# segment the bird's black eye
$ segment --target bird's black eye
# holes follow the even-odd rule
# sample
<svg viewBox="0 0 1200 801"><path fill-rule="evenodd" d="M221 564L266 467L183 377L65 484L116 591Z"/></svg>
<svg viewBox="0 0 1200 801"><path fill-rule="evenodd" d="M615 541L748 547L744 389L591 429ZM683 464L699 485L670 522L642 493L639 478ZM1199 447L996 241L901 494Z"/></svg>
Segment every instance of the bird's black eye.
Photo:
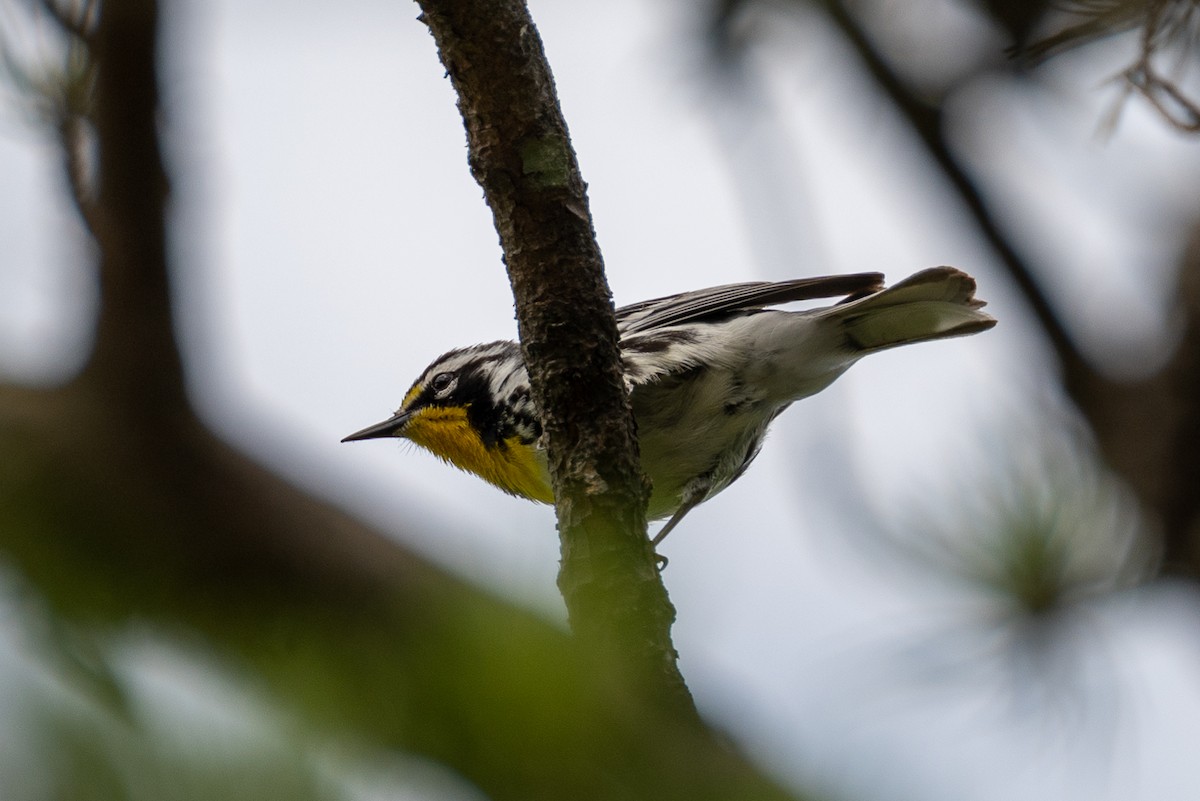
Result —
<svg viewBox="0 0 1200 801"><path fill-rule="evenodd" d="M442 395L449 391L455 383L455 378L453 374L447 372L437 374L430 382L430 386L438 395Z"/></svg>

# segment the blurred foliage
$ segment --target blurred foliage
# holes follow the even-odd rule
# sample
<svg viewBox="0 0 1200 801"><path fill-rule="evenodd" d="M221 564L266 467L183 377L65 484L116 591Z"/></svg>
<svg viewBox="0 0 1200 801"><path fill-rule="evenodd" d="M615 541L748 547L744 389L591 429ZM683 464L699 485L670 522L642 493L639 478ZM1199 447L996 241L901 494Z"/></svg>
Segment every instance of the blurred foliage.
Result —
<svg viewBox="0 0 1200 801"><path fill-rule="evenodd" d="M572 638L557 625L467 584L402 546L404 520L386 536L255 462L212 432L191 407L176 338L166 217L170 187L160 141L158 5L154 0L108 0L95 18L67 14L65 9L94 8L48 1L39 8L86 50L89 100L65 129L54 113L37 116L59 143L73 200L95 247L88 251L100 290L93 346L83 371L60 386L38 388L0 383L0 550L47 611L41 637L57 667L103 714L87 723L55 713L32 716L57 751L45 751L59 796L76 797L91 785L97 797L169 797L163 786L181 781L201 796L233 798L212 782L233 775L259 798L278 770L250 748L246 761L189 748L187 765L145 723L120 670L113 670L104 635L141 626L195 639L213 659L255 679L256 687L317 732L422 756L500 801L550 799L797 799L692 713L684 719L621 654ZM269 797L308 797L326 794L302 771ZM11 69L20 90L38 97L73 97L44 88L30 69ZM68 102L47 101L52 112L74 113Z"/></svg>
<svg viewBox="0 0 1200 801"><path fill-rule="evenodd" d="M1074 27L1058 4L976 4L958 0L928 0L917 25L886 0L728 0L708 8L713 63L739 72L741 85L766 82L748 57L761 42L794 29L768 24L780 14L821 12L852 53L862 76L894 110L930 159L930 181L944 180L950 201L958 203L1031 314L1033 334L1057 365L1043 377L1049 394L1065 397L1107 469L1131 490L1144 515L1156 521L1155 535L1162 543L1162 570L1177 575L1200 577L1200 433L1200 370L1195 355L1200 339L1200 249L1184 241L1192 229L1184 223L1155 233L1161 239L1177 237L1180 256L1163 311L1163 328L1181 332L1177 340L1160 348L1161 361L1135 377L1118 377L1112 344L1128 335L1119 324L1108 326L1106 348L1086 347L1070 315L1076 298L1064 288L1064 266L1038 260L1040 232L1013 213L1011 191L989 174L990 158L1020 155L1001 139L958 140L962 126L948 125L947 111L973 88L995 86L998 73L1010 85L1045 94L1044 71L1031 68L1030 59L1004 56L1040 47L1047 53L1096 40L1114 46L1110 53L1121 53L1113 37L1097 38L1088 31L1140 31L1141 57L1121 78L1127 89L1140 92L1171 125L1188 130L1199 119L1184 87L1200 83L1195 44L1198 18L1195 0L1152 0L1140 4L1100 2L1068 6L1075 15L1091 15L1083 29L1049 40L1045 32ZM773 197L751 185L755 175L779 170L777 154L757 150L739 155L735 175L743 184L749 217L772 220ZM1065 218L1053 221L1058 240L1089 235ZM1145 265L1135 258L1120 266L1133 285L1142 280ZM743 105L744 115L772 125L772 109ZM1162 210L1162 218L1196 219L1195 207ZM1168 81L1156 60L1172 54L1178 61ZM792 224L785 220L777 237L787 242ZM1079 186L1078 202L1088 204L1087 187ZM763 161L754 169L744 163L755 156ZM1004 41L995 40L996 30L1007 33ZM758 225L756 239L767 231Z"/></svg>
<svg viewBox="0 0 1200 801"><path fill-rule="evenodd" d="M1136 682L1130 682L1128 654L1117 652L1122 631L1159 568L1161 540L1129 490L1105 465L1078 426L1062 419L1049 418L1025 424L1011 424L981 438L992 458L919 486L888 504L859 508L855 553L876 556L882 580L899 587L906 606L888 625L895 628L873 645L891 653L883 668L865 667L855 681L870 682L871 691L915 704L972 702L976 705L963 736L975 741L991 730L1008 733L1015 727L1035 752L1081 758L1085 773L1117 760L1113 744L1130 737L1128 705L1139 702Z"/></svg>
<svg viewBox="0 0 1200 801"><path fill-rule="evenodd" d="M39 5L7 3L0 7L0 86L10 90L18 106L27 109L35 122L57 129L69 119L87 117L94 92L94 66L82 35L91 24L94 16L94 2L61 11L66 17L49 19L49 9L58 8L52 3ZM59 22L69 20L70 28Z"/></svg>
<svg viewBox="0 0 1200 801"><path fill-rule="evenodd" d="M366 739L379 747L424 754L500 798L792 798L751 766L720 736L684 730L631 690L603 654L580 653L560 629L471 588L253 463L216 438L187 410L154 427L100 384L81 380L49 393L0 386L0 548L51 611L25 617L38 627L39 658L67 691L33 695L4 723L28 744L18 766L0 754L0 796L22 799L334 799L343 793L314 767L304 736L184 744L155 727L114 659L108 632L147 621L197 636L206 650L229 660L314 731ZM914 128L1034 310L1042 335L1062 364L1061 393L1075 402L1087 432L1076 435L1074 421L1006 438L993 449L995 471L940 495L939 505L889 536L889 544L921 567L983 599L982 627L1065 637L1060 622L1076 610L1155 576L1160 550L1172 554L1180 574L1196 573L1195 474L1197 452L1186 425L1200 410L1190 373L1164 370L1157 383L1117 386L1081 357L1042 279L1054 266L1028 266L1020 234L996 223L985 190L962 163L942 124L943 105L958 83L1001 69L1022 80L1038 80L1025 59L1006 60L1000 48L945 65L943 78L924 85L912 77L917 56L884 35L896 23L895 4L807 0L723 0L702 8L719 65L732 69L766 26L744 26L746 13L774 15L799 6L824 12L881 90ZM1073 5L989 0L966 6L1036 59L1124 33L1140 36L1140 59L1123 77L1178 128L1196 124L1195 103L1151 59L1195 57L1196 3L1085 2ZM78 205L87 205L81 144L93 136L63 126L90 124L96 75L85 55L98 4L21 4L15 14L34 11L41 51L23 46L20 17L0 18L0 51L7 84L60 140ZM1185 308L1180 363L1194 368L1195 313ZM1169 478L1187 503L1171 518ZM753 94L753 73L747 70L730 86ZM1032 453L1012 453L1016 441L1038 444ZM1128 420L1164 424L1146 434ZM1181 265L1181 287L1198 271Z"/></svg>
<svg viewBox="0 0 1200 801"><path fill-rule="evenodd" d="M1135 498L1069 427L1028 430L1004 436L982 474L962 476L949 488L922 496L954 500L934 507L914 498L912 514L900 528L881 519L877 525L887 533L884 539L919 566L960 583L965 590L987 596L995 605L996 619L1017 623L1045 617L1137 585L1155 575L1159 557L1151 527L1142 516Z"/></svg>
<svg viewBox="0 0 1200 801"><path fill-rule="evenodd" d="M1200 133L1200 106L1183 86L1184 82L1195 84L1200 72L1200 4L1195 0L1074 0L1063 5L1062 10L1069 20L1055 33L1031 44L1022 52L1035 63L1099 40L1135 31L1138 39L1138 54L1133 63L1122 71L1121 75L1127 88L1138 93L1152 105L1166 122L1184 133ZM1167 67L1170 75L1165 74L1159 63L1174 58L1174 64Z"/></svg>
<svg viewBox="0 0 1200 801"><path fill-rule="evenodd" d="M147 630L135 638L117 637L98 626L76 623L61 616L37 598L35 590L15 579L3 582L7 591L0 607L0 616L11 624L0 629L5 681L0 686L0 702L5 710L4 737L17 740L0 751L0 798L25 801L190 801L284 798L296 801L333 801L347 797L328 772L316 767L312 736L304 743L299 726L281 726L282 717L245 688L237 691L228 672L196 660ZM146 692L146 669L160 673L159 683L169 691Z"/></svg>
<svg viewBox="0 0 1200 801"><path fill-rule="evenodd" d="M1034 60L1040 60L1092 42L1150 25L1149 39L1155 39L1154 29L1159 26L1152 21L1173 10L1182 11L1184 16L1189 14L1195 0L1173 0L1166 2L1159 0L1068 0L1055 6L1059 19L1056 32L1029 44L1023 53Z"/></svg>
<svg viewBox="0 0 1200 801"><path fill-rule="evenodd" d="M242 742L218 742L202 739L179 744L121 720L101 708L73 709L44 697L10 718L10 725L19 727L27 740L25 757L19 767L8 765L0 779L0 792L5 798L33 801L232 801L272 799L295 801L335 801L349 797L312 768L312 758L301 749L289 750L276 741ZM183 729L188 721L178 721Z"/></svg>

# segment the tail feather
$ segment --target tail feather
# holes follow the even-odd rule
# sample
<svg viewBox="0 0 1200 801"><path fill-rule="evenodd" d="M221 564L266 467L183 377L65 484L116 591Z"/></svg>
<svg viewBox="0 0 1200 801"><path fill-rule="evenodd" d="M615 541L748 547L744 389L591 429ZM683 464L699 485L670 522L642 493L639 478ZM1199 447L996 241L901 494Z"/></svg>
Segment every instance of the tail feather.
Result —
<svg viewBox="0 0 1200 801"><path fill-rule="evenodd" d="M850 343L857 349L865 353L912 343L977 333L995 325L996 319L978 310L986 304L974 297L976 286L974 279L962 271L949 267L939 267L922 271L886 289L864 298L833 307L828 311L840 319Z"/></svg>

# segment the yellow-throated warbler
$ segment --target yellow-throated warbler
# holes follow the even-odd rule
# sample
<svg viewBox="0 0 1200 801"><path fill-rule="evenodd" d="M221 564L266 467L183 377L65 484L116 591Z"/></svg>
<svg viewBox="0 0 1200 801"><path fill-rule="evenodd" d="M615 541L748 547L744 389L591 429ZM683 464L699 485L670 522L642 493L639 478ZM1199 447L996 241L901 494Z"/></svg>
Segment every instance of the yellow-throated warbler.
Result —
<svg viewBox="0 0 1200 801"><path fill-rule="evenodd" d="M719 492L741 476L756 455L770 422L793 402L823 390L863 355L895 346L974 333L993 327L995 320L979 310L985 303L974 298L975 282L970 276L951 267L924 270L887 289L879 273L725 285L642 302L616 310L623 367L637 426L642 465L653 486L648 511L649 519L671 518L653 539L656 545L695 506ZM453 350L435 360L411 386L394 416L346 437L343 441L390 437L405 438L511 494L546 503L553 502L540 423L519 346L510 340ZM787 302L845 296L836 306L791 312L766 308Z"/></svg>

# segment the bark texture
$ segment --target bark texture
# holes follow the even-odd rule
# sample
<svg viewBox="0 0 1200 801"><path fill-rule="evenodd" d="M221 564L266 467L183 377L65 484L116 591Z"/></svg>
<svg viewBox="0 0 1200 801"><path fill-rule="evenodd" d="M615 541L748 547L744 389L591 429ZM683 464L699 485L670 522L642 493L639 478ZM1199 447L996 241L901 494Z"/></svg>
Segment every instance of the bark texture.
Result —
<svg viewBox="0 0 1200 801"><path fill-rule="evenodd" d="M794 799L708 730L662 705L643 679L631 679L614 659L603 665L575 637L445 574L385 536L273 474L215 436L192 411L174 331L165 228L168 187L158 142L157 5L151 0L106 0L95 28L80 29L96 68L93 104L87 112L97 155L94 185L84 186L73 158L63 157L79 210L94 239L100 293L96 343L85 369L69 384L45 389L0 385L0 551L25 589L21 610L46 606L61 623L94 632L155 629L200 645L324 731L423 755L458 773L492 799ZM87 126L56 125L68 140Z"/></svg>
<svg viewBox="0 0 1200 801"><path fill-rule="evenodd" d="M590 646L636 664L666 703L694 715L691 697L678 670L669 631L674 615L647 542L645 512L649 489L640 469L634 424L623 382L615 319L582 180L538 33L522 0L418 0L455 90L467 133L471 172L483 188L494 217L514 294L523 351L543 421L556 497L562 556L559 585L567 605L573 630Z"/></svg>

